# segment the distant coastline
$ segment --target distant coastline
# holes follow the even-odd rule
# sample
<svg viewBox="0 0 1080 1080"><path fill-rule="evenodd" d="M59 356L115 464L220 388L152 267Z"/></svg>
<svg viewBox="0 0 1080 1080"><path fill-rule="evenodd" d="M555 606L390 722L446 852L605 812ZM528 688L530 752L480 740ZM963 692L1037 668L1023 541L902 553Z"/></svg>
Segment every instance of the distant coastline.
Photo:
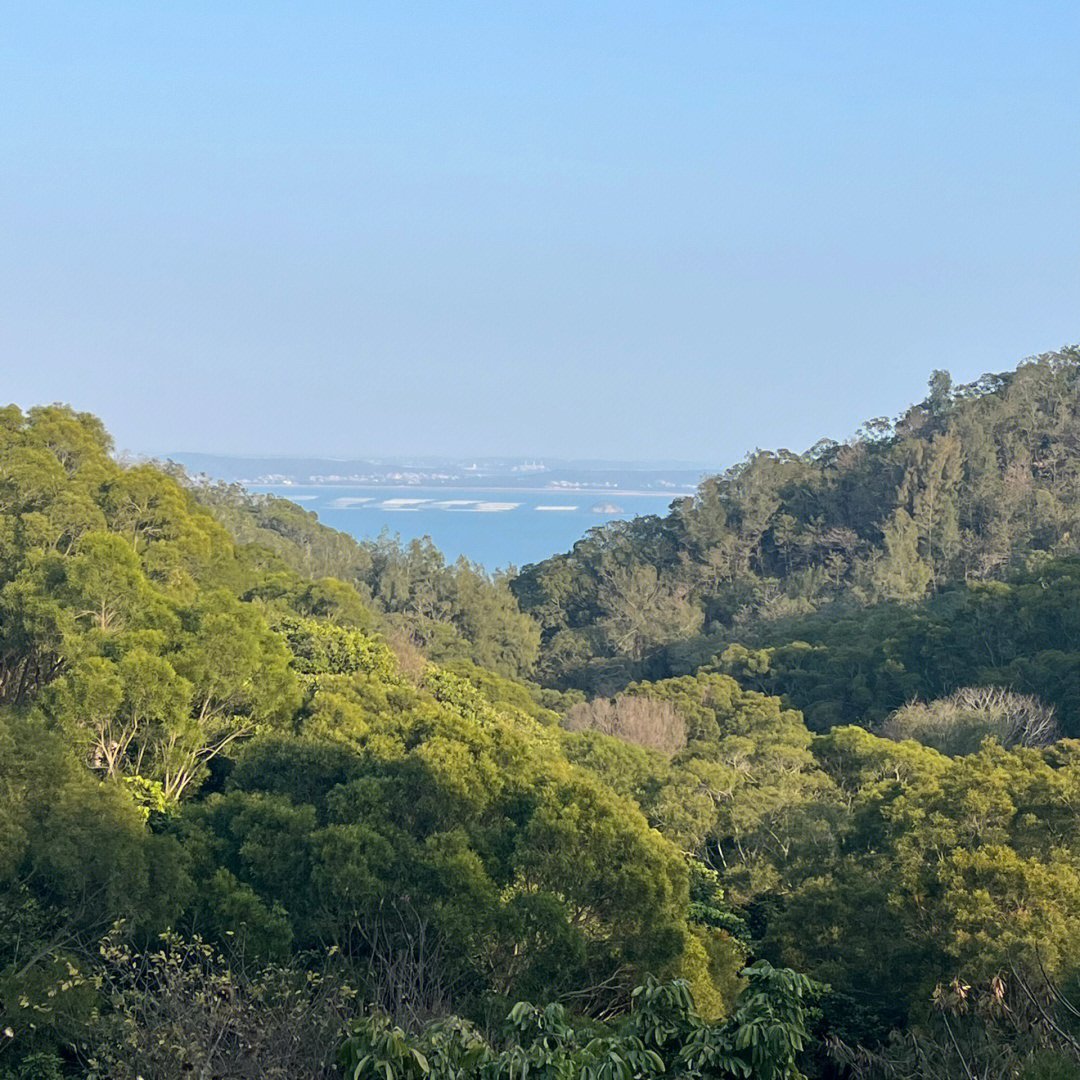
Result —
<svg viewBox="0 0 1080 1080"><path fill-rule="evenodd" d="M302 490L307 488L388 491L435 490L501 493L555 494L571 496L584 495L619 497L651 497L673 499L695 496L694 491L665 491L596 487L564 487L540 488L501 486L459 485L455 484L437 485L382 484L338 482L267 483L256 480L242 480L237 482L246 487L262 489Z"/></svg>

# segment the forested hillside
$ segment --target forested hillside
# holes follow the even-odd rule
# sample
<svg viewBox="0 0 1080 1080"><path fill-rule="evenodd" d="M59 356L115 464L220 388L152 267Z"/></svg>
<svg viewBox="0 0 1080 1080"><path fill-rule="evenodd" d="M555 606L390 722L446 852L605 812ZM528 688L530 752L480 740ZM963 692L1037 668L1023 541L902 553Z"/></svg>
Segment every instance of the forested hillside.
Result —
<svg viewBox="0 0 1080 1080"><path fill-rule="evenodd" d="M950 588L1009 580L1016 572L1037 571L1048 559L1080 552L1080 350L1067 348L965 386L953 386L946 372L934 372L929 395L894 422L881 418L867 422L856 437L842 444L823 439L806 453L759 451L723 474L705 479L696 497L675 503L667 517L640 518L595 529L568 553L524 569L511 588L544 632L538 672L544 682L593 690L614 690L634 677L688 673L733 641L778 643L799 632L787 628L795 617L886 603L911 605Z"/></svg>
<svg viewBox="0 0 1080 1080"><path fill-rule="evenodd" d="M501 674L524 675L533 670L539 650L539 631L534 621L522 615L504 577L491 577L464 559L449 565L429 539L402 545L397 539L383 534L377 542L364 542L320 524L316 515L285 499L249 493L240 486L193 482L180 467L170 464L165 469L190 488L199 503L208 507L239 544L256 544L274 553L297 574L314 579L337 579L350 585L377 616L378 626L396 640L413 642L434 660L471 660Z"/></svg>
<svg viewBox="0 0 1080 1080"><path fill-rule="evenodd" d="M928 400L844 445L820 445L807 455L759 453L659 517L593 531L570 552L503 580L464 562L448 566L430 544L356 543L289 502L192 480L174 467L120 464L99 421L63 407L0 411L0 1079L218 1076L406 1080L671 1077L839 1080L1079 1080L1080 1062L1080 560L1075 552L1080 510L1080 354L1068 350L961 389L935 374Z"/></svg>
<svg viewBox="0 0 1080 1080"><path fill-rule="evenodd" d="M0 415L0 1070L14 1076L323 1076L350 1019L376 1005L413 1030L456 1011L491 1030L518 998L563 1001L586 1023L627 1010L632 987L648 975L683 980L707 1021L733 1008L747 948L718 923L727 917L715 877L649 824L623 785L609 784L529 690L465 663L459 675L409 654L405 664L371 626L392 621L393 597L371 610L351 583L304 577L268 546L236 543L191 492L153 466L119 467L95 418L54 407ZM497 587L466 567L449 580L473 578L490 597ZM715 1028L716 1052L730 1036Z"/></svg>

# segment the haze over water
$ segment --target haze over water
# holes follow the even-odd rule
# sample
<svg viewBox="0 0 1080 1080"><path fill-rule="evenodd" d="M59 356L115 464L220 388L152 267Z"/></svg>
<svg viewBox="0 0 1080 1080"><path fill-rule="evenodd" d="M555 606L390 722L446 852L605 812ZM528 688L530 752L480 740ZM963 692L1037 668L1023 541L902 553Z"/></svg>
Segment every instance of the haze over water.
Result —
<svg viewBox="0 0 1080 1080"><path fill-rule="evenodd" d="M568 549L590 529L612 520L647 514L666 514L672 495L585 494L527 490L479 493L472 489L400 487L379 489L344 487L298 487L275 485L252 485L250 489L287 498L317 513L321 522L361 539L375 539L383 529L400 535L403 541L429 536L450 562L463 555L491 570L512 564L520 566ZM616 506L618 513L604 509Z"/></svg>
<svg viewBox="0 0 1080 1080"><path fill-rule="evenodd" d="M508 458L473 461L442 459L335 460L311 458L245 458L199 454L172 455L194 475L241 484L250 491L286 498L317 514L322 523L363 540L374 540L384 531L408 541L429 536L450 562L462 556L491 570L535 562L569 549L591 529L617 519L666 514L673 500L693 493L701 476L712 469L687 463L542 462Z"/></svg>

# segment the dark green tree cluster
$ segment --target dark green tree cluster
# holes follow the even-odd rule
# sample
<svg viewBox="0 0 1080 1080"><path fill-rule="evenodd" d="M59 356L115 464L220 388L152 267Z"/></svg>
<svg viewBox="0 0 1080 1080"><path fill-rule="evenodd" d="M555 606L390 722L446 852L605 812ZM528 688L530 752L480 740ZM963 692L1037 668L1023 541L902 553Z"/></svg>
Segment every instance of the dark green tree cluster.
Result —
<svg viewBox="0 0 1080 1080"><path fill-rule="evenodd" d="M966 686L997 686L1036 697L1056 709L1056 722L1067 736L1080 735L1080 560L1072 556L1048 560L1005 581L956 583L917 605L890 602L867 607L837 604L825 611L772 623L747 634L743 644L726 647L705 666L734 673L747 685L781 696L803 711L811 728L822 732L838 724L853 722L874 728L909 700L933 701Z"/></svg>

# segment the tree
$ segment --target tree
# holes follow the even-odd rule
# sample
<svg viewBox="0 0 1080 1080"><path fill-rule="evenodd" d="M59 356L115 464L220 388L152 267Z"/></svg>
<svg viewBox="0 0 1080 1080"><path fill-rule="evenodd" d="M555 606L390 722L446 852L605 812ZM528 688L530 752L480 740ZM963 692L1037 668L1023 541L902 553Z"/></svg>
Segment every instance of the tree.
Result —
<svg viewBox="0 0 1080 1080"><path fill-rule="evenodd" d="M625 569L618 566L603 575L599 601L603 613L599 626L614 652L626 654L631 660L640 660L649 649L665 642L690 636L700 628L703 616L689 601L686 590L662 582L653 566L645 565Z"/></svg>
<svg viewBox="0 0 1080 1080"><path fill-rule="evenodd" d="M256 971L232 968L220 953L203 941L164 934L153 949L138 953L114 934L105 939L95 974L111 1007L91 1025L90 1037L79 1046L79 1057L90 1075L132 1080L149 1073L160 1080L183 1080L191 1076L228 1076L234 1080L330 1080L336 1073L331 1062L340 1033L353 1011L354 992L333 969L306 974L271 965Z"/></svg>
<svg viewBox="0 0 1080 1080"><path fill-rule="evenodd" d="M920 600L925 594L932 579L932 570L920 555L918 545L919 534L916 524L906 510L901 507L895 510L883 529L885 554L875 569L874 577L876 586L883 597L908 602Z"/></svg>
<svg viewBox="0 0 1080 1080"><path fill-rule="evenodd" d="M569 731L594 730L669 755L683 748L686 743L685 724L671 703L632 695L618 695L613 702L603 698L574 705L567 713L565 723Z"/></svg>
<svg viewBox="0 0 1080 1080"><path fill-rule="evenodd" d="M1061 735L1053 707L1046 706L1032 695L1021 695L1002 687L963 687L949 696L930 703L911 701L895 711L882 726L881 733L892 739L912 739L951 755L976 752L984 738L995 738L1003 747L1025 746L1038 747L1052 744Z"/></svg>

